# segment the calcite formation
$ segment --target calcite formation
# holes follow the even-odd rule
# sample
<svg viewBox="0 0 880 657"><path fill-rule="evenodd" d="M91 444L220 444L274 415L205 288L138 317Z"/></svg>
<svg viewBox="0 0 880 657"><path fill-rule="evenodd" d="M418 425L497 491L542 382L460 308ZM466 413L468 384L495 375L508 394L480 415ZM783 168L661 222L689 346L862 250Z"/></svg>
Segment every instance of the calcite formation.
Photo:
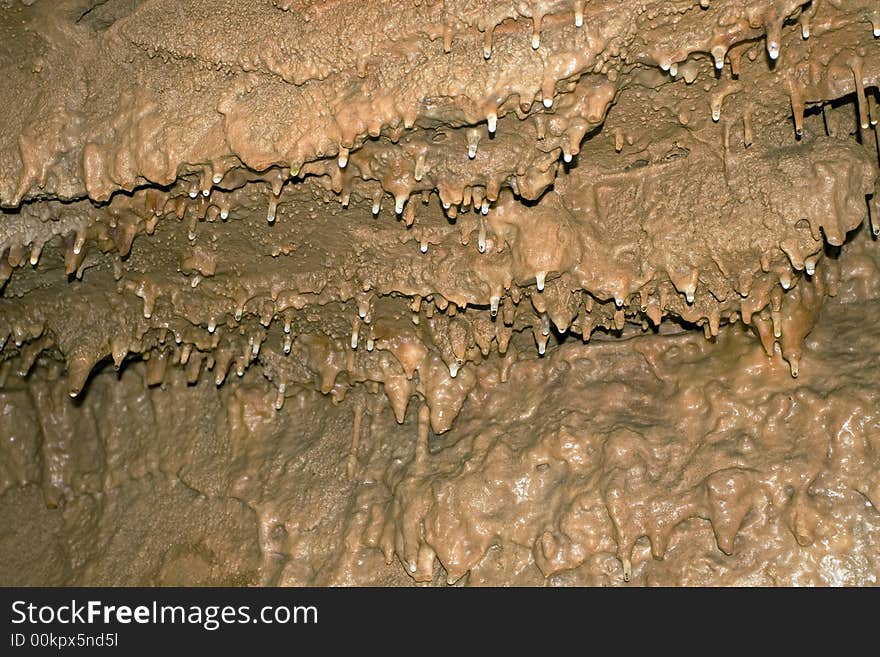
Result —
<svg viewBox="0 0 880 657"><path fill-rule="evenodd" d="M23 584L728 584L875 584L880 573L880 248L880 105L880 4L875 0L472 0L364 2L313 0L0 0L0 555L0 582Z"/></svg>

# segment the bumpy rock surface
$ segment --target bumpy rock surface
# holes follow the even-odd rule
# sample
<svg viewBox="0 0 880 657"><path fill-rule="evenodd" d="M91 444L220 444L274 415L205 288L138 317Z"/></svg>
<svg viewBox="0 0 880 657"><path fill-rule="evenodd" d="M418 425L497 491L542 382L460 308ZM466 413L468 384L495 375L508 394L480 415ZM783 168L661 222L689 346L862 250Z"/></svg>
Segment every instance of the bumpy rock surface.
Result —
<svg viewBox="0 0 880 657"><path fill-rule="evenodd" d="M789 584L876 584L880 571L880 159L880 5L874 0L570 0L391 2L302 0L0 0L0 494L0 583L21 584Z"/></svg>

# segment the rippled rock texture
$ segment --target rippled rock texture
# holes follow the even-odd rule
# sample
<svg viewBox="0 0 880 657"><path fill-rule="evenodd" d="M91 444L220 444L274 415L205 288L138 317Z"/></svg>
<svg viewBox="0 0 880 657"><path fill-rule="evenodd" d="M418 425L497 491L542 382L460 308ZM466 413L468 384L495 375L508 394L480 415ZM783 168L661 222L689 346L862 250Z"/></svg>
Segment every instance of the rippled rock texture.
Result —
<svg viewBox="0 0 880 657"><path fill-rule="evenodd" d="M880 117L880 6L873 0L588 0L387 2L294 0L0 0L0 555L0 582L23 584L785 584L876 584L880 569L880 192L877 124Z"/></svg>

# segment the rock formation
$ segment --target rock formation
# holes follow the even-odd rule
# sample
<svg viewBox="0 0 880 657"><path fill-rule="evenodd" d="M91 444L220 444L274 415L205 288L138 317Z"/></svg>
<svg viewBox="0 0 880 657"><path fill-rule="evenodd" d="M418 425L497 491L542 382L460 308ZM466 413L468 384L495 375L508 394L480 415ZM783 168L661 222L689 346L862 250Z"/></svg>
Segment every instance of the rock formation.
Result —
<svg viewBox="0 0 880 657"><path fill-rule="evenodd" d="M22 584L722 584L876 584L880 571L880 147L880 5L874 0L467 0L371 2L340 0L0 0L0 555L0 582Z"/></svg>

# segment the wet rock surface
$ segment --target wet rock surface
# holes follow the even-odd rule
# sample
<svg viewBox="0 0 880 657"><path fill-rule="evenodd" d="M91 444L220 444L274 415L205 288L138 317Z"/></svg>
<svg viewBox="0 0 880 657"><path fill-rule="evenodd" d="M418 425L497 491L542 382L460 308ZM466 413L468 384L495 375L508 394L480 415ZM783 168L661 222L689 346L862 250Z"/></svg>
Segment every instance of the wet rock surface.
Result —
<svg viewBox="0 0 880 657"><path fill-rule="evenodd" d="M880 566L880 449L878 123L880 9L870 0L435 2L173 2L160 0L4 1L0 7L0 302L0 582L15 584L785 584L875 584Z"/></svg>

